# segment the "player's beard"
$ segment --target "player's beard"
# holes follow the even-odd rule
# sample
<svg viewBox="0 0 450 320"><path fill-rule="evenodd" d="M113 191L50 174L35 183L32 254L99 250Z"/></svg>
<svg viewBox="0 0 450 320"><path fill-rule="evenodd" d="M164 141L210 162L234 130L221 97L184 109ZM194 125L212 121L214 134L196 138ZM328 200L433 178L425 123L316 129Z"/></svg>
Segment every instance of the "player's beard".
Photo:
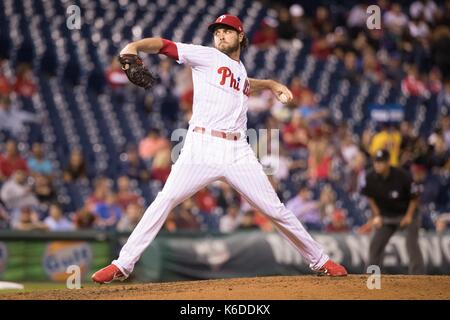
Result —
<svg viewBox="0 0 450 320"><path fill-rule="evenodd" d="M228 44L225 46L218 46L218 50L228 55L232 53L237 51L238 50L240 45L238 40L237 40L232 44Z"/></svg>

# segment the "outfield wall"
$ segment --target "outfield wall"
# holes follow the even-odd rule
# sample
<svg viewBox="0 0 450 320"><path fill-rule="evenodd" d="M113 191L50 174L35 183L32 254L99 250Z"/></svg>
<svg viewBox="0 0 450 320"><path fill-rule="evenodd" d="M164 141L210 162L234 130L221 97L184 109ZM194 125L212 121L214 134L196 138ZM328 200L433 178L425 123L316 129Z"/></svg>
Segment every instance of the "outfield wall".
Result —
<svg viewBox="0 0 450 320"><path fill-rule="evenodd" d="M230 234L184 233L171 234L162 232L144 253L133 274L133 278L138 281L163 281L282 275L310 274L307 262L277 233L267 233L253 231ZM0 280L9 281L64 281L68 275L67 267L74 264L79 266L84 281L88 281L91 274L97 269L109 263L115 256L128 235L90 231L86 232L54 233L2 231L0 235ZM312 234L324 246L327 253L335 260L345 265L350 273L365 273L369 242L369 237L353 234ZM450 234L438 235L434 233L423 233L419 239L428 274L450 274ZM393 237L387 247L383 272L392 274L407 273L408 259L404 235L400 233Z"/></svg>

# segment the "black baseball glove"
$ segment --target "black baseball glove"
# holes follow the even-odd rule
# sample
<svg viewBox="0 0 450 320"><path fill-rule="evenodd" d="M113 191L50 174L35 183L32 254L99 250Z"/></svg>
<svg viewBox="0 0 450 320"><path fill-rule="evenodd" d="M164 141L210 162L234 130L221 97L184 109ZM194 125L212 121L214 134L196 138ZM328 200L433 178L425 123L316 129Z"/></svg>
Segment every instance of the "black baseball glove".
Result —
<svg viewBox="0 0 450 320"><path fill-rule="evenodd" d="M152 87L156 79L156 78L148 69L143 63L141 58L135 54L122 54L118 58L122 68L126 74L130 82L145 89L148 89Z"/></svg>

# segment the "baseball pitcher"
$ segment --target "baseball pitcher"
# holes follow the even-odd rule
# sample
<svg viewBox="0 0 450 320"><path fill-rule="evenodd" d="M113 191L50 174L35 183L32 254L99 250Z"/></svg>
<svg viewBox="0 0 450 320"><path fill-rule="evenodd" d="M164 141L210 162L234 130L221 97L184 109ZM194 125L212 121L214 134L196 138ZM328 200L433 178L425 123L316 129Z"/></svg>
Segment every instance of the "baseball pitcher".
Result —
<svg viewBox="0 0 450 320"><path fill-rule="evenodd" d="M183 148L162 190L153 201L121 250L119 257L108 266L98 271L92 276L92 280L99 283L108 283L114 280L124 280L129 276L144 250L149 246L163 225L168 215L172 209L204 187L216 180L226 181L257 209L268 216L287 241L308 261L311 269L321 274L332 276L344 276L348 274L344 267L332 261L324 252L323 248L313 239L300 222L281 202L264 172L262 167L246 139L247 109L248 96L253 92L265 89L271 90L277 99L286 104L292 99L292 94L287 87L272 80L261 80L248 78L245 67L240 59L241 50L247 41L241 21L238 17L226 14L217 18L207 29L214 35L214 47L177 43L161 38L148 38L128 44L120 53L119 62L132 83L145 88L152 87L154 78L144 65L138 55L139 52L165 55L191 67L194 87L193 112Z"/></svg>

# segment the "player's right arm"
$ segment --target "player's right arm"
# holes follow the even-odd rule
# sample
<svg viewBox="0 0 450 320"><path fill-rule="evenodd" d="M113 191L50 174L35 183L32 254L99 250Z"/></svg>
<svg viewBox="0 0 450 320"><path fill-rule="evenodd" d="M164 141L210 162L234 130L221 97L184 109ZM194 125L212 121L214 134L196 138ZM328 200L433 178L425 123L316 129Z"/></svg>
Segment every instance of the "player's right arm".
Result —
<svg viewBox="0 0 450 320"><path fill-rule="evenodd" d="M293 95L291 91L287 87L280 83L273 80L259 79L252 78L248 78L250 85L250 94L255 93L262 90L267 89L271 90L275 97L283 103L286 103L292 101ZM288 101L284 101L281 95L285 95L287 100Z"/></svg>

